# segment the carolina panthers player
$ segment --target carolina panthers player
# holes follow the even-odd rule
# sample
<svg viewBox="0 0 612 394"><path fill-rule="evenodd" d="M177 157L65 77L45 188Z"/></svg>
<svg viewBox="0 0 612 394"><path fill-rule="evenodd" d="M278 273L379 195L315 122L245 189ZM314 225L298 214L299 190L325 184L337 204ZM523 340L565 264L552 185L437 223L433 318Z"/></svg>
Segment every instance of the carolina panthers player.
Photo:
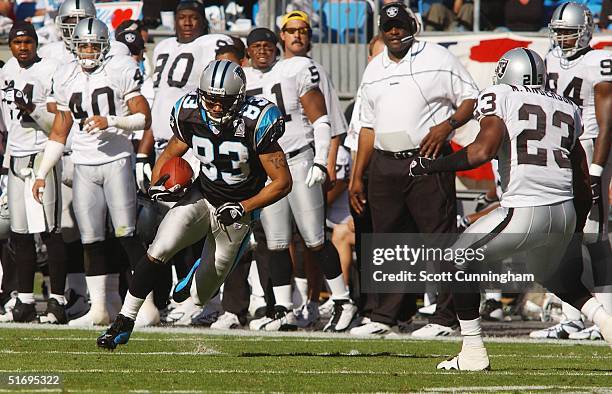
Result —
<svg viewBox="0 0 612 394"><path fill-rule="evenodd" d="M131 167L132 144L129 137L135 131L150 127L150 110L147 102L140 92L143 79L140 69L132 58L125 56L106 56L110 47L108 29L104 23L94 18L80 20L75 28L72 39L78 61L60 67L54 78L54 95L57 101L57 112L33 188L34 197L39 200L44 195L46 175L62 156L66 140L74 121L78 121L79 127L72 137L72 159L75 164L73 184L74 196L73 204L84 250L86 278L91 300L91 310L83 317L70 321L69 325L107 324L115 311L109 311L106 305L107 278L111 267L107 263L104 243L106 231L107 210L110 215L116 236L125 250L132 266L144 255L143 246L135 236L136 204L135 180Z"/></svg>
<svg viewBox="0 0 612 394"><path fill-rule="evenodd" d="M497 64L493 86L480 93L476 114L480 124L480 131L474 142L456 153L436 160L419 157L410 162L410 175L416 176L440 172L473 169L497 156L502 185L501 207L481 218L461 235L455 246L484 250L484 262L489 263L501 260L519 252L526 252L528 261L532 263L530 270L544 286L554 283L565 292L558 296L582 311L587 318L600 326L605 339L612 345L612 316L605 311L601 303L589 293L580 280L582 266L574 260L564 264L560 262L572 240L575 230L580 232L590 207L590 195L585 154L578 140L582 132L580 109L568 99L543 89L546 70L542 58L534 51L518 47L504 54ZM438 369L475 370L490 369L489 359L482 340L479 313L480 293L453 293L464 345L459 355L438 365ZM469 266L456 264L456 269L469 270Z"/></svg>
<svg viewBox="0 0 612 394"><path fill-rule="evenodd" d="M180 98L173 108L170 121L174 134L154 167L153 178L156 185L150 189L151 197L158 199L180 199L164 218L147 253L138 264L121 312L113 324L97 341L99 348L114 349L117 345L127 343L138 311L164 265L175 253L205 236L205 244L201 259L197 261L187 277L178 284L174 292L174 300L180 302L191 296L198 304L206 303L217 291L239 258L244 247L248 245L251 222L257 218L257 211L287 195L293 185L284 154L277 141L285 131L281 111L266 99L245 96L246 81L243 69L235 63L225 60L215 60L205 68L200 78L199 89ZM196 183L183 194L161 186L166 177L160 178L160 169L170 158L183 156L190 148L201 163L201 169Z"/></svg>
<svg viewBox="0 0 612 394"><path fill-rule="evenodd" d="M37 53L38 37L33 25L23 22L16 22L9 33L9 44L13 57L9 59L0 72L0 85L3 90L2 115L8 130L8 150L10 154L10 162L8 180L8 196L11 227L10 242L15 251L19 297L12 313L12 321L31 321L36 317L33 290L36 256L34 234L40 231L33 222L35 214L27 214L28 209L32 213L32 207L24 196L24 192L30 196L29 186L33 181L33 176L47 141L47 136L55 115L48 111L46 100L51 91L52 78L59 64L55 59L41 59ZM61 165L56 165L48 174L46 180L50 186L43 200L43 239L48 249L51 292L44 317L45 322L66 324L64 289L66 276L66 254L60 232L61 198L60 188L61 176Z"/></svg>
<svg viewBox="0 0 612 394"><path fill-rule="evenodd" d="M204 10L204 6L199 0L180 1L175 12L176 37L166 39L157 44L154 50L153 61L154 68L153 83L155 94L155 100L152 108L153 122L153 132L156 143L155 148L158 155L162 152L173 134L167 120L176 101L186 93L197 88L201 71L211 61L215 59L215 52L218 47L225 45L230 45L234 42L228 36L219 34L208 34L209 29Z"/></svg>
<svg viewBox="0 0 612 394"><path fill-rule="evenodd" d="M343 281L338 253L332 243L324 240L324 203L322 185L327 176L326 172L331 136L331 129L324 96L319 88L320 76L317 68L310 58L296 56L276 61L276 38L270 30L262 28L252 30L247 39L248 50L252 67L247 69L248 90L277 103L286 123L287 132L278 142L287 153L287 158L294 182L293 190L287 197L262 210L262 221L273 264L269 264L276 302L275 317L263 317L259 325L252 325L262 330L295 330L297 326L296 316L292 310L291 275L292 268L289 247L293 233L292 224L294 220L301 235L316 260L320 262L335 303L334 315L324 330L329 331L345 331L356 313L356 307L350 299L348 289ZM281 39L290 40L289 32L281 32Z"/></svg>
<svg viewBox="0 0 612 394"><path fill-rule="evenodd" d="M612 252L608 235L608 213L609 209L608 192L612 175L612 157L610 150L612 139L612 51L596 50L588 45L593 35L594 25L590 9L585 5L572 2L560 5L553 13L549 27L553 47L546 57L548 88L574 101L583 110L584 134L579 138L587 157L593 195L593 206L584 229L584 242L590 256L596 295L608 312L612 314ZM579 310L563 303L564 321L554 326L530 333L532 338L587 339L602 339L598 326L585 327Z"/></svg>
<svg viewBox="0 0 612 394"><path fill-rule="evenodd" d="M87 18L95 18L97 14L93 0L65 0L60 7L56 19L56 28L61 34L62 40L47 44L42 47L39 52L40 56L44 58L52 57L58 60L63 64L73 61L75 55L71 40L74 29L80 20ZM108 55L123 55L130 56L130 51L126 45L117 41L111 40Z"/></svg>

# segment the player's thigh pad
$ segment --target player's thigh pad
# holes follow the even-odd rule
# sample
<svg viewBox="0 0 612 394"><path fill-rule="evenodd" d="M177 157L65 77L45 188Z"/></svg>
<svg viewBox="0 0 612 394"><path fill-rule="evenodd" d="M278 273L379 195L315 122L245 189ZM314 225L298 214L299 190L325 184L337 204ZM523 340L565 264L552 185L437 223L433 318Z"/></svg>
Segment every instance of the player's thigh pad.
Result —
<svg viewBox="0 0 612 394"><path fill-rule="evenodd" d="M73 176L73 208L83 244L90 244L96 242L103 241L105 238L107 207L103 188L104 180L104 172L101 165L85 165L75 164Z"/></svg>
<svg viewBox="0 0 612 394"><path fill-rule="evenodd" d="M103 187L105 198L113 225L116 238L117 237L133 236L136 226L137 202L136 186L133 172L131 166L131 162L129 158L123 158L103 165L104 180Z"/></svg>
<svg viewBox="0 0 612 394"><path fill-rule="evenodd" d="M292 189L287 198L295 221L298 229L307 247L312 248L322 245L324 241L324 222L325 218L324 209L324 203L322 187L319 183L310 188L305 183L308 172L313 164L314 154L311 148L288 160L289 166L293 181Z"/></svg>
<svg viewBox="0 0 612 394"><path fill-rule="evenodd" d="M210 226L210 214L209 207L198 185L194 185L188 192L165 216L159 226L154 240L150 246L147 252L149 256L158 261L164 263L170 259L179 251L203 238L208 231Z"/></svg>

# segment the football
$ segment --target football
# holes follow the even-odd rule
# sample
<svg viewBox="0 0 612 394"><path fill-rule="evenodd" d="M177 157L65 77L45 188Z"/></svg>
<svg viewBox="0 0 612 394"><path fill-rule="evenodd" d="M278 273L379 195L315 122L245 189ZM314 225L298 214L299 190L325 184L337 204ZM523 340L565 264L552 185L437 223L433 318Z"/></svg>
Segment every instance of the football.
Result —
<svg viewBox="0 0 612 394"><path fill-rule="evenodd" d="M168 190L176 185L180 185L186 187L190 185L193 177L193 171L189 163L181 157L175 157L165 162L160 171L160 177L167 175L170 177L165 181L164 185Z"/></svg>

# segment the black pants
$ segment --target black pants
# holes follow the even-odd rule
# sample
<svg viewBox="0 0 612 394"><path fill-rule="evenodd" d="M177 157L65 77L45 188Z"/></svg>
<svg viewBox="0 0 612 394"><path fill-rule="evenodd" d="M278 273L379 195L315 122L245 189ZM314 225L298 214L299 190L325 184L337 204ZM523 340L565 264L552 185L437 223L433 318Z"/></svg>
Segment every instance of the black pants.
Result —
<svg viewBox="0 0 612 394"><path fill-rule="evenodd" d="M374 151L369 168L368 196L372 217L373 229L374 233L456 233L456 197L454 173L443 173L415 178L409 176L409 167L412 159L397 160ZM374 321L390 325L394 325L397 320L408 320L416 311L416 294L379 293L372 302L372 311L369 317ZM437 324L454 327L457 323L450 295L443 292L439 296L439 303L434 319Z"/></svg>
<svg viewBox="0 0 612 394"><path fill-rule="evenodd" d="M355 246L354 246L356 257L356 279L351 278L350 288L351 290L351 297L355 302L357 304L360 315L365 316L369 316L372 309L371 303L368 302L369 298L374 294L361 292L360 284L361 264L362 264L361 257L362 234L368 233L372 233L372 221L369 202L366 200L363 210L361 215L357 214L351 207L350 211L354 221L355 235ZM367 171L364 177L364 184L365 188L364 192L367 196Z"/></svg>

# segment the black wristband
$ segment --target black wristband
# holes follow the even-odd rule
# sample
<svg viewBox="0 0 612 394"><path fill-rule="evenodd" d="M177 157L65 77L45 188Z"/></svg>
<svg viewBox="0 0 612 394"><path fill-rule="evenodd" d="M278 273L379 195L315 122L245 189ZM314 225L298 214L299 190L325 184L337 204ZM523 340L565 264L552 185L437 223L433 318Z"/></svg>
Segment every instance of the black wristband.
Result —
<svg viewBox="0 0 612 394"><path fill-rule="evenodd" d="M464 148L448 156L442 157L431 162L428 172L430 173L441 172L449 172L469 170L475 167L468 162L467 148Z"/></svg>
<svg viewBox="0 0 612 394"><path fill-rule="evenodd" d="M313 165L319 168L327 175L328 175L327 168L324 166L318 163L314 163Z"/></svg>
<svg viewBox="0 0 612 394"><path fill-rule="evenodd" d="M136 157L136 163L148 163L149 161L149 157L147 156L145 157Z"/></svg>

